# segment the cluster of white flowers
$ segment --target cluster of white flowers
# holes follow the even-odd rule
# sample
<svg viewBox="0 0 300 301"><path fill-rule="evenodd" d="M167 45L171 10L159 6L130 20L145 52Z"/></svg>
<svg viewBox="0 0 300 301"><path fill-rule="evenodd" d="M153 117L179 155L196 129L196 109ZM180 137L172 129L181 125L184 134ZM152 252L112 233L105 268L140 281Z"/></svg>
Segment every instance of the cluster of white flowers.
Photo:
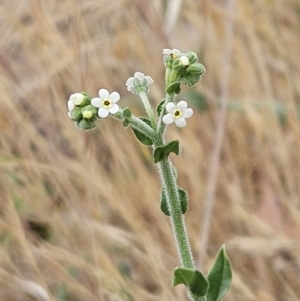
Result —
<svg viewBox="0 0 300 301"><path fill-rule="evenodd" d="M172 57L173 59L180 56L183 53L180 50L176 49L163 49L163 55L167 55Z"/></svg>
<svg viewBox="0 0 300 301"><path fill-rule="evenodd" d="M107 89L99 89L99 97L93 98L89 101L88 105L90 105L97 109L97 113L100 118L105 118L110 114L116 114L120 109L117 103L120 99L120 94L116 92L109 93ZM185 127L187 123L185 120L193 115L193 110L187 107L187 102L182 100L176 104L172 102L166 104L166 108L167 114L163 116L162 121L167 125L174 122L177 127ZM148 93L149 91L149 85L154 82L150 76L146 76L140 72L135 72L134 76L129 78L126 83L127 90L132 92L133 94ZM68 115L71 119L71 112L77 107L84 107L86 104L86 95L82 93L73 93L68 100ZM169 56L172 60L180 56L180 60L183 65L189 65L189 60L182 52L177 49L163 49L163 57ZM93 111L83 111L82 112L82 117L88 119L93 117Z"/></svg>

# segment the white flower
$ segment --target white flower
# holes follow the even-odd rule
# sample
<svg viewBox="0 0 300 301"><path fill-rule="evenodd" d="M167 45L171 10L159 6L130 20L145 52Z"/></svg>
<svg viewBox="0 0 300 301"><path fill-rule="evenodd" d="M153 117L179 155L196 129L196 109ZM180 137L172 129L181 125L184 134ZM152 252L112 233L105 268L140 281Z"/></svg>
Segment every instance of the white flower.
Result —
<svg viewBox="0 0 300 301"><path fill-rule="evenodd" d="M105 89L101 89L100 88L99 93L100 98L92 98L91 103L94 107L99 108L98 112L98 116L101 118L105 118L110 114L108 113L114 114L118 112L119 111L119 107L116 103L120 100L120 96L118 92L112 92L110 95L109 92Z"/></svg>
<svg viewBox="0 0 300 301"><path fill-rule="evenodd" d="M69 99L69 101L73 102L74 105L80 105L83 101L85 97L82 93L75 93L71 95Z"/></svg>
<svg viewBox="0 0 300 301"><path fill-rule="evenodd" d="M181 51L177 49L163 49L163 55L168 55L172 57L173 59L181 55Z"/></svg>
<svg viewBox="0 0 300 301"><path fill-rule="evenodd" d="M153 83L154 82L152 78L149 76L145 76L143 73L139 72L135 72L134 77L130 77L126 82L127 90L130 91L135 94L139 94L140 91L145 91L147 94L149 91L149 85Z"/></svg>
<svg viewBox="0 0 300 301"><path fill-rule="evenodd" d="M187 108L187 102L182 100L176 104L172 102L168 103L166 106L167 114L163 116L163 119L162 119L165 124L170 124L174 122L175 122L176 126L181 127L185 127L187 123L185 119L190 117L193 115L193 111L191 108Z"/></svg>

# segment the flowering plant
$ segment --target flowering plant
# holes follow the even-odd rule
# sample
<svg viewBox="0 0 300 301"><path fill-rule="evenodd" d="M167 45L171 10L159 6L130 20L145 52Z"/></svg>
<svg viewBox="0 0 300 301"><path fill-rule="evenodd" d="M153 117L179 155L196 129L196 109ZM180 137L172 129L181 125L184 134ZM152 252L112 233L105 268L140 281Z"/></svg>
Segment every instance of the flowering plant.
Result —
<svg viewBox="0 0 300 301"><path fill-rule="evenodd" d="M198 62L197 53L191 52L183 53L177 49L163 49L163 58L166 69L165 76L166 93L164 98L157 107L155 113L148 99L149 87L153 82L152 78L138 71L126 81L127 90L139 96L145 108L148 118L134 116L129 108L122 108L116 103L121 99L118 92L109 93L106 89L99 89L99 97L93 99L85 93L76 93L71 95L68 102L69 116L80 129L88 130L95 127L97 119L112 116L122 121L124 127L130 127L138 140L143 144L153 148L153 159L160 173L162 185L160 207L163 213L169 217L172 225L180 261L180 267L175 268L173 276L172 285L184 284L188 290L189 297L195 301L220 301L227 292L231 284L232 274L230 262L226 254L225 247L221 247L212 268L206 276L196 269L188 239L185 227L184 218L188 205L188 193L177 184L177 172L169 157L170 153L180 154L179 140L165 142L165 134L167 126L173 123L178 127L182 128L187 125L186 119L193 115L193 111L184 100L176 101L176 97L180 92L181 85L191 86L198 82L205 71L204 66Z"/></svg>

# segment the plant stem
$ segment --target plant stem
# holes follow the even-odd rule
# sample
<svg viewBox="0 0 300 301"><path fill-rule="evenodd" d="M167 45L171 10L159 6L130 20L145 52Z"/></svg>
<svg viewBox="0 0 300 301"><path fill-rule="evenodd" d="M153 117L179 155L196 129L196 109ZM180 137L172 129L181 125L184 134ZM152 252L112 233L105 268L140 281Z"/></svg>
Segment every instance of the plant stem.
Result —
<svg viewBox="0 0 300 301"><path fill-rule="evenodd" d="M184 221L184 217L181 211L181 207L180 202L178 191L178 187L174 173L173 166L171 160L168 158L163 160L158 163L158 168L161 176L162 184L165 189L168 206L170 213L171 224L173 229L174 234L178 252L182 266L182 267L186 268L195 269L195 267L189 243ZM158 125L157 130L157 136L153 146L157 147L165 143L164 142L165 124L161 121L164 114L165 109L163 108L159 117ZM174 100L176 94L168 95L167 93L166 98L166 102L164 106L169 102Z"/></svg>
<svg viewBox="0 0 300 301"><path fill-rule="evenodd" d="M195 267L187 235L184 221L184 217L181 211L180 201L178 191L177 184L174 176L173 167L170 159L168 158L158 163L158 168L160 172L163 186L165 189L168 205L170 213L171 222L176 242L177 248L182 266L182 267L186 268L195 269Z"/></svg>
<svg viewBox="0 0 300 301"><path fill-rule="evenodd" d="M153 129L155 130L156 128L156 123L153 110L151 106L147 96L145 92L140 90L139 95L142 101L145 108L147 114L149 118Z"/></svg>

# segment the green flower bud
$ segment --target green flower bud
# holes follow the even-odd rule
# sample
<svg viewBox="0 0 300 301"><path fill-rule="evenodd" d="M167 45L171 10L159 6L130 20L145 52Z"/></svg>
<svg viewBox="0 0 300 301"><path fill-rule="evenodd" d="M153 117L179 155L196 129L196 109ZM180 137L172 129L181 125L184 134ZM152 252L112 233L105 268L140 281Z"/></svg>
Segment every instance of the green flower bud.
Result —
<svg viewBox="0 0 300 301"><path fill-rule="evenodd" d="M190 65L196 63L198 61L198 57L196 53L191 51L189 51L189 52L185 54L188 58L189 60Z"/></svg>
<svg viewBox="0 0 300 301"><path fill-rule="evenodd" d="M82 118L82 108L79 107L75 107L70 113L70 118L74 121L80 121Z"/></svg>
<svg viewBox="0 0 300 301"><path fill-rule="evenodd" d="M179 75L182 71L186 71L184 70L189 66L189 62L187 57L185 56L181 57L179 57L174 60L172 66L172 70L176 71Z"/></svg>
<svg viewBox="0 0 300 301"><path fill-rule="evenodd" d="M80 93L75 93L71 95L69 99L74 105L78 106L83 107L90 104L90 101L91 99L86 93L82 92Z"/></svg>
<svg viewBox="0 0 300 301"><path fill-rule="evenodd" d="M88 105L84 107L81 112L82 112L82 117L85 119L91 119L97 115L97 110L94 106L90 105Z"/></svg>
<svg viewBox="0 0 300 301"><path fill-rule="evenodd" d="M203 65L199 63L195 63L191 65L187 68L186 72L187 71L189 74L194 75L203 75L205 72L206 71L204 65Z"/></svg>
<svg viewBox="0 0 300 301"><path fill-rule="evenodd" d="M79 122L76 123L77 127L84 130L89 130L95 128L96 124L96 118L89 119L85 119L85 118L83 119Z"/></svg>

